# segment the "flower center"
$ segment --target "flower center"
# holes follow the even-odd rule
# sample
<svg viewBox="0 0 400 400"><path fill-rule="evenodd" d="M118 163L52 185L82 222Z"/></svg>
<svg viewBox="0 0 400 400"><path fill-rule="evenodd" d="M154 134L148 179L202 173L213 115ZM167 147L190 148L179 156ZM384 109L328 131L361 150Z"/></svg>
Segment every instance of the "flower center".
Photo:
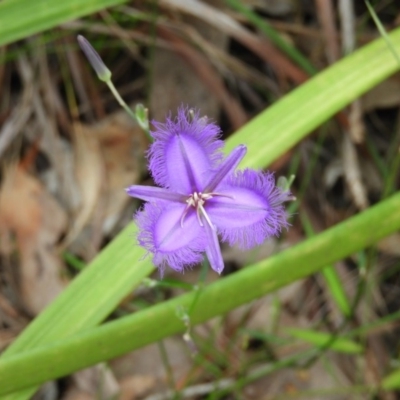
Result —
<svg viewBox="0 0 400 400"><path fill-rule="evenodd" d="M204 207L207 200L211 199L215 196L227 197L233 199L233 196L216 193L209 193L195 192L189 196L186 200L187 205L182 215L181 220L181 227L183 227L183 223L185 218L191 207L194 207L196 210L197 218L200 226L204 226L202 221L201 216L203 216L211 228L215 229Z"/></svg>
<svg viewBox="0 0 400 400"><path fill-rule="evenodd" d="M190 195L186 201L187 205L182 215L181 220L181 227L183 227L183 223L185 218L191 207L195 207L199 225L203 226L201 218L202 214L211 227L213 226L204 208L204 205L207 200L212 198L214 194L210 193L195 192Z"/></svg>

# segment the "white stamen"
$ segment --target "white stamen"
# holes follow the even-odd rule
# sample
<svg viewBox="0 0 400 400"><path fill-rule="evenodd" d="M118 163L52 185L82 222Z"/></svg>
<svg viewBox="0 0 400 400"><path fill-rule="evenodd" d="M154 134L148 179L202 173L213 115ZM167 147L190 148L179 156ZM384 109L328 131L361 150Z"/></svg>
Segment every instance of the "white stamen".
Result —
<svg viewBox="0 0 400 400"><path fill-rule="evenodd" d="M211 228L215 231L215 227L214 226L211 222L211 221L202 204L199 204L199 208L202 214L208 223ZM202 222L201 225L202 226L203 226Z"/></svg>
<svg viewBox="0 0 400 400"><path fill-rule="evenodd" d="M207 200L211 199L215 196L225 197L229 198L234 199L234 196L217 193L207 193L195 192L189 196L186 201L187 205L181 217L180 223L182 228L183 226L184 220L186 216L189 211L190 207L195 207L196 211L197 218L200 226L204 226L200 216L203 216L211 228L215 231L215 228L210 219L204 207Z"/></svg>

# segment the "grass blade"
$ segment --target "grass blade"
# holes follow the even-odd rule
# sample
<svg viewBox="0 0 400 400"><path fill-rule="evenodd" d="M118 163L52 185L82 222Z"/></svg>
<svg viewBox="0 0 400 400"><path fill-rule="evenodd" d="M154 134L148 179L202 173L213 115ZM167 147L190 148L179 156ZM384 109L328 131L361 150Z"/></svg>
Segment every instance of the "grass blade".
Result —
<svg viewBox="0 0 400 400"><path fill-rule="evenodd" d="M65 0L61 1L55 0L2 0L0 3L0 46L5 45L51 28L70 20L85 16L111 6L121 4L126 2L126 0Z"/></svg>
<svg viewBox="0 0 400 400"><path fill-rule="evenodd" d="M291 328L284 330L288 333L293 337L304 341L314 345L314 346L347 354L358 354L362 353L364 349L361 345L357 343L352 340L346 338L334 336L332 334L324 332L319 332L312 330L306 329Z"/></svg>

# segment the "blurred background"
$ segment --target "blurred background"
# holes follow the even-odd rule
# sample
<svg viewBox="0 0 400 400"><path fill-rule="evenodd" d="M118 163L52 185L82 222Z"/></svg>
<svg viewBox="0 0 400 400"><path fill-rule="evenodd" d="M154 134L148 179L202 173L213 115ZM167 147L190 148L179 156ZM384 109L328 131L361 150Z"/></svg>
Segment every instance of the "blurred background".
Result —
<svg viewBox="0 0 400 400"><path fill-rule="evenodd" d="M111 71L114 84L129 105L145 104L151 118L160 121L184 103L219 123L226 138L246 122L317 73L380 35L363 0L151 0L131 1L55 27L0 48L0 349L5 349L22 330L72 280L121 229L132 222L132 215L141 204L125 195L124 187L134 184L153 184L146 168L145 152L149 144L141 128L121 109L105 84L98 80L78 46L76 36L81 33L91 42ZM317 274L195 329L196 350L178 336L112 361L44 385L34 398L39 399L215 399L276 399L299 398L336 399L400 399L396 393L369 393L367 387L379 385L381 377L394 365L399 352L400 258L400 234L393 235L369 249L335 265L344 293L351 300L352 318L348 320L332 298L328 281ZM298 200L290 206L292 228L282 236L248 253L223 246L226 275L338 223L395 192L399 188L400 102L400 74L395 74L314 132L269 167L279 176L297 175L292 189ZM151 289L144 285L125 299L110 318L117 318L178 294L186 283L198 282L198 269L180 275L167 271L162 287ZM345 330L366 344L362 352L351 342L340 349L315 351L291 328L305 328L334 333ZM370 3L388 32L400 25L400 2L383 0ZM225 389L215 394L214 384L217 380ZM218 279L217 274L209 273L206 281Z"/></svg>

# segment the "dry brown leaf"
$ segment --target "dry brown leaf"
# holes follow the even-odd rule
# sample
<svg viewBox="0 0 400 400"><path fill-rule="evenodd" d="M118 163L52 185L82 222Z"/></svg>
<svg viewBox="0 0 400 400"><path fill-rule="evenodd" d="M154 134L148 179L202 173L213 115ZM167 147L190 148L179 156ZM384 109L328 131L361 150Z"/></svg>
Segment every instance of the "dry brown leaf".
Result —
<svg viewBox="0 0 400 400"><path fill-rule="evenodd" d="M191 46L177 36L171 31L164 29L163 33L173 44L175 51L188 63L201 79L203 83L210 93L206 96L206 100L212 92L221 104L231 123L233 128L237 129L243 125L247 120L247 116L240 103L235 97L230 94L226 88L222 79L218 73L210 64L206 57L196 50Z"/></svg>
<svg viewBox="0 0 400 400"><path fill-rule="evenodd" d="M107 179L106 190L103 194L106 198L106 208L104 218L103 233L108 234L114 228L120 217L123 210L130 201L124 189L129 186L134 184L138 184L145 169L145 153L148 147L148 141L144 133L134 120L127 115L125 111L121 111L112 115L94 127L95 133L99 139L101 150L104 158L105 168Z"/></svg>
<svg viewBox="0 0 400 400"><path fill-rule="evenodd" d="M75 169L77 182L80 190L80 201L78 206L74 213L71 227L64 241L64 246L69 245L80 233L89 221L98 205L104 205L100 196L104 181L104 164L98 139L92 130L80 124L76 124L73 129L74 141Z"/></svg>
<svg viewBox="0 0 400 400"><path fill-rule="evenodd" d="M79 371L72 376L73 385L71 390L78 390L82 398L86 398L97 399L109 399L119 395L119 385L112 373L104 364L99 364L92 367ZM69 398L72 398L70 393Z"/></svg>
<svg viewBox="0 0 400 400"><path fill-rule="evenodd" d="M360 100L355 100L350 106L349 114L348 116L350 137L355 144L359 144L364 141L365 133L365 126L363 116L362 105Z"/></svg>
<svg viewBox="0 0 400 400"><path fill-rule="evenodd" d="M177 110L178 107L183 104L200 109L203 114L215 120L219 115L219 109L216 97L210 93L200 78L175 52L163 49L154 49L153 83L151 95L151 102L152 118L159 121L163 121L168 113L172 110Z"/></svg>
<svg viewBox="0 0 400 400"><path fill-rule="evenodd" d="M174 51L163 49L154 49L154 60L153 83L151 97L151 108L154 119L162 121L170 110L176 110L182 103L200 109L203 115L206 115L213 119L218 119L219 115L218 102L223 107L234 128L239 128L247 119L246 115L239 103L227 90L219 74L212 66L209 59L175 33L171 28L164 24L159 24L159 33L172 44ZM188 16L185 20L185 24L180 24L184 38L191 32L190 37L195 36L204 43L211 42L216 49L226 49L228 38L224 33L201 20ZM213 3L219 3L214 0Z"/></svg>
<svg viewBox="0 0 400 400"><path fill-rule="evenodd" d="M162 7L174 9L201 19L222 32L234 38L248 48L273 67L277 73L287 77L297 83L303 82L307 79L307 75L284 56L277 50L265 39L258 36L242 26L230 16L226 13L198 0L161 0L159 3Z"/></svg>
<svg viewBox="0 0 400 400"><path fill-rule="evenodd" d="M112 361L111 366L114 373L119 381L123 379L129 379L129 377L145 377L147 382L147 390L151 388L157 391L162 390L166 390L169 386L166 368L161 356L160 349L158 344L153 344L127 354ZM183 339L174 337L166 339L162 342L166 352L169 365L173 374L173 378L175 382L184 381L190 371L191 361Z"/></svg>
<svg viewBox="0 0 400 400"><path fill-rule="evenodd" d="M267 13L274 16L278 16L282 17L288 14L295 12L296 6L293 0L246 0L243 2L250 6L256 7L258 9L262 10Z"/></svg>
<svg viewBox="0 0 400 400"><path fill-rule="evenodd" d="M135 375L124 378L120 381L120 395L119 400L133 400L141 398L151 389L154 387L155 381L155 377L148 375Z"/></svg>
<svg viewBox="0 0 400 400"><path fill-rule="evenodd" d="M59 392L57 384L55 381L49 381L42 385L34 395L31 400L58 400L59 396Z"/></svg>
<svg viewBox="0 0 400 400"><path fill-rule="evenodd" d="M394 234L386 237L379 242L378 242L377 246L379 250L385 253L395 256L400 256L400 236L399 232Z"/></svg>
<svg viewBox="0 0 400 400"><path fill-rule="evenodd" d="M214 381L193 385L186 387L179 391L180 398L193 400L208 397L214 393L218 390L233 388L235 383L235 380L231 378L221 379ZM176 394L174 390L168 390L147 396L142 400L171 400L176 398Z"/></svg>
<svg viewBox="0 0 400 400"><path fill-rule="evenodd" d="M45 104L40 96L39 91L35 89L34 114L35 118L34 122L30 126L32 129L25 128L25 137L30 139L33 143L37 142L39 147L49 159L51 166L52 167L42 172L41 177L46 180L46 187L54 193L57 193L59 198L62 202L62 205L68 210L73 210L78 203L79 198L73 168L73 159L72 148L69 142L62 138L58 131L57 124L53 115L49 114Z"/></svg>
<svg viewBox="0 0 400 400"><path fill-rule="evenodd" d="M334 7L333 3L329 0L315 0L316 8L317 13L320 24L322 28L322 33L324 37L325 46L325 52L329 63L332 64L339 59L340 55L340 49L338 39L339 36L337 32L335 21L335 16Z"/></svg>
<svg viewBox="0 0 400 400"><path fill-rule="evenodd" d="M1 330L0 331L0 351L1 351L7 347L15 338L17 336L18 332L14 332L9 330L3 330L5 329Z"/></svg>
<svg viewBox="0 0 400 400"><path fill-rule="evenodd" d="M325 362L319 361L311 366L309 369L298 369L286 368L261 378L250 384L243 390L246 395L246 399L253 400L272 400L276 398L282 399L285 398L290 399L293 395L293 398L310 398L300 394L304 391L317 391L331 388L333 393L328 396L323 394L319 395L313 394L312 399L321 400L342 400L350 398L339 394L335 394L334 391L338 384L343 386L348 385L348 381L340 369L336 367L335 362L330 356L326 356ZM325 365L333 366L329 369Z"/></svg>
<svg viewBox="0 0 400 400"><path fill-rule="evenodd" d="M398 106L400 103L400 74L397 74L377 85L368 92L362 97L362 106L364 113L366 113L378 108L390 108Z"/></svg>
<svg viewBox="0 0 400 400"><path fill-rule="evenodd" d="M19 279L21 299L25 307L31 314L36 315L61 292L66 282L61 277L63 264L56 250L56 243L65 230L67 222L66 214L52 196L48 193L37 179L27 173L20 166L6 171L3 185L0 192L0 218L1 234L15 234L20 260Z"/></svg>
<svg viewBox="0 0 400 400"><path fill-rule="evenodd" d="M2 293L0 293L0 309L9 316L14 319L16 319L19 317L19 313L18 312L5 296L4 297Z"/></svg>
<svg viewBox="0 0 400 400"><path fill-rule="evenodd" d="M220 44L218 39L205 34L211 31L217 31L210 27L204 31L198 27L198 24L179 24L176 22L183 34L189 38L192 43L199 47L206 56L219 72L220 74L228 79L232 79L232 74L238 78L239 84L250 83L256 86L272 92L277 96L280 94L278 87L272 79L264 73L256 69L255 66L247 64L244 60L238 58L230 54L227 50L227 46ZM222 37L226 39L225 34L218 32Z"/></svg>
<svg viewBox="0 0 400 400"><path fill-rule="evenodd" d="M86 211L80 214L81 221L79 234L75 238L69 248L86 260L92 259L97 252L103 238L114 230L124 209L130 200L124 189L128 186L139 182L144 168L144 157L148 144L145 135L134 121L123 111L119 111L97 124L90 126L81 126L80 132L84 138L89 138L90 146L80 144L82 148L91 148L93 162L83 159L83 153L77 169L80 173L79 178L83 191ZM85 188L84 184L92 173L96 182L89 182Z"/></svg>
<svg viewBox="0 0 400 400"><path fill-rule="evenodd" d="M367 344L365 347L365 355L363 360L364 366L364 381L367 386L379 386L383 378L387 373L387 368L390 363L390 357L386 348L387 344L384 342L382 337L373 336L368 338ZM388 392L386 393L382 391L379 399L386 400L396 400L397 398L394 393Z"/></svg>
<svg viewBox="0 0 400 400"><path fill-rule="evenodd" d="M85 391L81 390L74 386L70 386L62 398L62 400L96 400L97 398L96 396Z"/></svg>
<svg viewBox="0 0 400 400"><path fill-rule="evenodd" d="M3 126L0 132L0 158L14 138L21 132L32 112L32 107L34 103L33 99L34 97L34 86L33 82L34 78L33 73L25 57L21 55L18 60L21 76L24 83L24 90L19 103L13 107L13 111L10 116L3 125Z"/></svg>
<svg viewBox="0 0 400 400"><path fill-rule="evenodd" d="M14 338L22 331L27 324L27 318L19 312L4 295L0 293L0 351L11 343ZM13 294L15 298L15 290ZM1 286L0 290L4 288Z"/></svg>
<svg viewBox="0 0 400 400"><path fill-rule="evenodd" d="M184 42L165 25L159 27L161 32L174 46L175 51L164 49L154 49L153 80L151 98L152 117L157 120L164 120L166 114L171 110L175 110L182 104L199 109L201 113L215 120L219 119L220 104L224 109L233 126L237 128L246 121L246 115L237 102L227 91L223 82L215 70L211 66L208 59L190 45ZM228 38L226 34L204 22L189 15L184 19L185 23L180 25L184 37L197 38L196 43L201 41L203 49L209 43L222 52L227 48ZM219 1L213 0L214 5Z"/></svg>

